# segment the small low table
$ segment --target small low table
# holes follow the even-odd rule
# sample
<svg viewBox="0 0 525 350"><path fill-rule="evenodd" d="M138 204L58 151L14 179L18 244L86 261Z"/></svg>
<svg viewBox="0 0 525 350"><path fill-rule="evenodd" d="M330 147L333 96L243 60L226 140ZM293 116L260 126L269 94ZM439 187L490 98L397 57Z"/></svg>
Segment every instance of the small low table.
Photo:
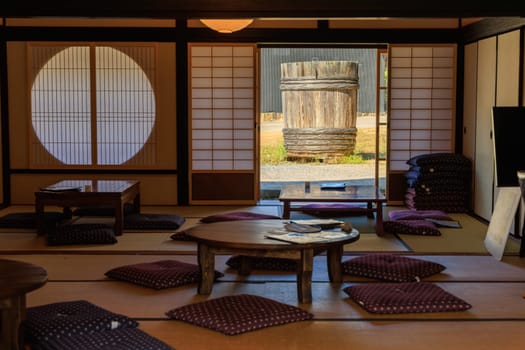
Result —
<svg viewBox="0 0 525 350"><path fill-rule="evenodd" d="M373 218L375 213L376 229L376 233L379 235L383 234L383 216L382 207L386 200L385 196L381 193L377 187L365 185L347 185L343 188L337 189L322 190L319 184L312 183L307 190L304 184L283 184L279 199L283 204L283 219L289 219L291 211L301 211L305 209L301 206L293 204L299 202L308 202L313 203L317 202L324 203L366 203L366 208L355 207L355 208L334 209L330 208L317 208L314 210L323 211L353 211L362 212Z"/></svg>
<svg viewBox="0 0 525 350"><path fill-rule="evenodd" d="M62 207L67 211L70 207L81 206L110 206L115 208L115 235L121 235L123 230L124 210L124 203L133 202L133 211L137 213L140 212L140 198L139 181L129 180L64 180L35 192L35 208L37 216L37 230L38 234L45 234L44 209L46 205L50 205Z"/></svg>
<svg viewBox="0 0 525 350"><path fill-rule="evenodd" d="M359 239L359 232L355 229L344 237L327 241L301 244L284 242L264 237L273 229L282 229L284 225L281 220L242 220L240 221L220 222L198 225L187 230L186 234L192 237L198 244L198 259L201 273L201 277L198 289L198 294L210 294L215 280L215 254L234 254L244 256L286 258L298 261L297 278L297 295L300 303L312 303L311 285L313 266L314 251L327 250L327 265L330 282L338 283L342 282L341 260L343 252L343 246ZM240 274L249 274L249 267L245 260L241 264Z"/></svg>
<svg viewBox="0 0 525 350"><path fill-rule="evenodd" d="M18 350L25 349L22 337L19 333L20 323L25 319L26 307L26 294L43 286L47 281L48 276L46 270L39 266L29 263L12 260L0 259L0 301L1 323L1 328L0 349L11 350Z"/></svg>

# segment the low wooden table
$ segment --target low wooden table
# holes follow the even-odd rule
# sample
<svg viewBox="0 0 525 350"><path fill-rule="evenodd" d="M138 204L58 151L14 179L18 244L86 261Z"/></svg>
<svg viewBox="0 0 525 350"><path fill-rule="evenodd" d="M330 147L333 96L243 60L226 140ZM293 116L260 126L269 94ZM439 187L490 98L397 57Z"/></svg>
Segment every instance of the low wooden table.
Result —
<svg viewBox="0 0 525 350"><path fill-rule="evenodd" d="M47 281L47 271L41 267L33 264L17 261L4 259L0 259L0 295L1 327L0 349L4 350L20 350L25 348L22 337L19 332L20 324L25 317L26 309L26 294L43 286Z"/></svg>
<svg viewBox="0 0 525 350"><path fill-rule="evenodd" d="M284 224L281 220L242 220L240 221L220 222L198 225L189 229L185 232L198 242L198 258L201 274L201 278L198 289L198 294L210 294L215 280L215 254L232 254L246 256L284 258L298 260L297 279L297 295L300 303L312 303L311 282L312 278L314 250L327 250L327 264L330 282L342 283L341 259L343 252L343 245L359 240L359 232L355 229L345 237L324 242L303 244L289 243L266 238L265 235L272 229L282 229ZM250 269L245 260L240 269L240 274L248 274Z"/></svg>
<svg viewBox="0 0 525 350"><path fill-rule="evenodd" d="M140 198L139 181L129 180L64 180L35 192L35 208L37 216L37 228L38 234L45 234L44 211L46 205L50 205L62 207L67 211L70 207L81 206L111 206L115 208L115 235L121 235L123 230L124 206L125 203L132 202L134 207L134 212L140 212Z"/></svg>
<svg viewBox="0 0 525 350"><path fill-rule="evenodd" d="M348 185L340 190L321 190L320 185L312 183L308 193L305 189L305 184L283 184L279 199L283 204L283 219L289 219L291 211L300 211L304 209L302 206L296 206L292 204L295 202L308 202L313 203L317 202L324 203L366 203L366 208L362 208L358 207L354 208L337 209L329 208L317 208L314 210L323 211L357 211L366 213L369 217L373 218L375 213L376 227L376 233L380 235L383 234L383 214L382 207L386 200L385 196L381 193L377 187L365 185Z"/></svg>

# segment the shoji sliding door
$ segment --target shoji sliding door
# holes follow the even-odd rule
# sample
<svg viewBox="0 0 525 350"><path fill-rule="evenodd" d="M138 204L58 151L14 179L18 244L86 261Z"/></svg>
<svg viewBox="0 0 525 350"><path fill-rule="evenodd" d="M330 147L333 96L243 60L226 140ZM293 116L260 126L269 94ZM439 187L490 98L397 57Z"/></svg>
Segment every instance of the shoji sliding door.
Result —
<svg viewBox="0 0 525 350"><path fill-rule="evenodd" d="M422 154L444 152L454 152L456 78L456 45L391 45L389 49L390 64L389 75L389 152L387 181L389 203L403 202L406 185L404 176L409 167L406 162L409 158Z"/></svg>
<svg viewBox="0 0 525 350"><path fill-rule="evenodd" d="M190 147L190 204L254 204L258 198L257 149L256 127L257 123L256 102L256 45L218 44L192 44L189 48L190 114L189 137Z"/></svg>

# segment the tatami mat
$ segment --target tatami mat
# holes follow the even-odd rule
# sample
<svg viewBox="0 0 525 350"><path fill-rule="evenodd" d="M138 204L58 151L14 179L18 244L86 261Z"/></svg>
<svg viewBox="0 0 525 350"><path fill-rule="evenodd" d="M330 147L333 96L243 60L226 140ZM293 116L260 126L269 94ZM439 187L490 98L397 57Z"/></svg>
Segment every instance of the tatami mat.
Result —
<svg viewBox="0 0 525 350"><path fill-rule="evenodd" d="M441 253L445 254L449 253L478 254L489 254L485 247L484 242L487 233L488 225L466 214L452 213L450 216L461 224L461 228L450 228L440 227L441 236L420 236L401 234L398 236L414 251L422 254L433 253ZM520 247L520 242L509 237L505 251L505 254L515 254L519 253Z"/></svg>
<svg viewBox="0 0 525 350"><path fill-rule="evenodd" d="M223 350L236 350L241 349L260 350L277 349L326 350L346 350L350 349L369 350L389 350L412 349L439 350L447 349L456 350L487 350L491 349L506 350L522 349L525 339L522 322L497 322L493 321L473 322L454 321L424 322L407 321L401 322L384 321L362 322L330 322L313 320L293 323L277 327L272 327L231 337L205 328L195 326L179 321L141 321L139 327L146 332L170 344L176 349L207 350L211 348Z"/></svg>
<svg viewBox="0 0 525 350"><path fill-rule="evenodd" d="M37 235L33 233L4 233L0 234L0 252L37 253L77 253L84 252L88 253L141 254L173 254L196 253L197 247L196 243L187 241L175 241L170 238L173 232L135 232L131 233L125 233L121 236L117 236L118 243L114 244L71 245L53 246L48 246L45 237ZM358 241L344 246L346 252L372 252L376 251L387 252L406 252L409 250L397 239L391 235L379 237L373 234L363 234Z"/></svg>
<svg viewBox="0 0 525 350"><path fill-rule="evenodd" d="M450 216L461 224L462 228L440 228L442 236L425 236L401 234L397 235L387 234L378 238L375 234L375 220L362 216L341 217L337 219L349 221L361 232L361 240L344 248L346 252L371 252L375 251L410 252L421 254L489 254L484 245L484 241L488 227L487 224L467 214L451 212ZM113 246L45 247L45 243L40 239L31 235L31 230L12 230L13 234L4 229L0 236L0 250L29 250L33 249L58 252L85 251L92 252L108 250L118 252L135 252L139 251L168 253L173 252L192 252L196 249L193 244L173 242L169 238L173 231L164 231L146 232L135 230L125 231L124 235L119 237L119 243ZM203 217L214 214L236 211L248 211L273 215L280 215L280 205L239 206L152 206L143 208L144 213L165 213L181 215L187 219L180 231L201 223L198 221ZM510 237L505 251L505 255L518 255L520 248L520 242ZM112 218L90 218L84 217L75 222L111 222ZM27 211L31 208L19 207L11 207L1 211L0 214L19 211ZM386 206L383 217L387 220L389 211L403 209L403 207ZM303 218L313 217L305 214L293 212ZM19 236L14 236L15 231Z"/></svg>
<svg viewBox="0 0 525 350"><path fill-rule="evenodd" d="M0 251L44 253L79 253L83 252L94 253L146 253L167 254L188 252L193 253L197 250L195 243L189 242L181 242L170 239L170 233L149 232L145 233L124 234L117 237L119 243L113 244L99 244L48 246L45 236L38 236L34 234L22 233L11 234L7 233L0 234Z"/></svg>
<svg viewBox="0 0 525 350"><path fill-rule="evenodd" d="M197 257L193 255L153 255L143 254L123 255L109 254L105 255L77 254L3 254L0 258L20 260L41 266L47 270L50 281L98 281L109 280L104 275L109 269L119 266L170 259L190 263L197 264ZM525 259L514 256L505 256L501 262L490 256L431 255L403 255L443 264L446 268L442 273L427 277L424 281L455 282L524 282ZM230 256L216 256L215 263L215 269L225 274L221 281L296 281L295 271L275 271L253 270L249 276L238 275L237 271L228 267L226 262ZM328 275L326 265L326 256L322 255L314 257L313 281L328 281ZM369 281L371 280L354 276L344 275L344 280L348 282L355 281ZM342 262L353 258L356 256L344 256ZM90 266L80 271L79 267Z"/></svg>
<svg viewBox="0 0 525 350"><path fill-rule="evenodd" d="M407 316L402 314L387 315L383 314L370 314L350 299L342 289L352 283L335 284L324 282L312 283L312 304L298 304L295 282L269 282L247 283L215 282L211 295L198 295L196 284L161 290L154 290L120 281L94 282L80 282L49 282L43 287L29 294L27 300L29 306L72 300L87 300L106 309L138 319L151 318L166 318L165 312L173 308L217 297L240 294L251 294L265 297L288 304L298 306L314 314L316 319L399 319ZM462 319L466 320L479 319L521 319L525 322L525 302L517 303L525 287L525 283L506 283L504 288L498 283L471 283L451 282L443 283L436 283L445 290L468 302L473 306L471 310L460 312L446 312L411 314L410 318L431 319ZM488 298L491 302L487 303Z"/></svg>
<svg viewBox="0 0 525 350"><path fill-rule="evenodd" d="M126 230L123 235L117 237L118 243L111 245L99 245L47 246L45 238L36 236L33 232L21 232L13 233L5 232L0 234L0 251L36 252L67 253L84 252L93 253L97 252L169 254L186 252L191 253L196 252L196 243L175 241L169 237L176 231L152 231L148 232L136 230ZM373 252L378 251L405 252L410 251L405 244L393 235L377 236L373 231L374 221L363 216L348 218L353 225L363 233L358 241L345 246L345 252ZM180 215L186 218L185 222L179 230L184 230L196 225L201 225L200 220L203 216L234 211L249 211L263 214L278 215L279 207L275 206L221 207L213 206L193 206L191 207L150 207L144 208L144 212L151 213L167 213ZM75 219L75 223L104 223L111 224L113 219L109 217L83 217Z"/></svg>
<svg viewBox="0 0 525 350"><path fill-rule="evenodd" d="M215 268L225 274L214 286L211 295L198 295L196 284L161 290L155 290L107 278L103 274L112 267L135 263L172 259L197 264L196 244L192 242L178 242L170 239L171 231L145 232L129 231L118 237L119 243L112 245L91 245L52 247L46 245L45 238L30 232L0 233L0 257L34 263L45 268L49 275L49 283L27 295L28 306L75 300L87 300L106 309L132 317L139 321L141 329L178 350L188 349L197 350L210 348L238 350L295 349L309 350L320 349L342 350L352 348L372 350L395 350L422 346L427 350L458 349L487 349L510 350L519 349L525 341L525 335L522 330L525 319L525 304L522 296L525 289L525 260L515 255L505 255L500 262L485 252L482 245L487 226L468 215L453 216L463 225L461 229L443 229L442 237L429 237L401 235L401 240L391 234L379 237L373 233L374 222L364 217L352 217L348 218L362 233L360 240L345 247L343 261L370 252L390 252L437 262L447 266L442 273L425 278L473 305L472 309L463 312L381 315L366 312L343 292L344 287L359 283L376 283L380 281L344 275L343 283L336 284L328 283L325 255L315 256L312 280L313 304L299 304L297 300L296 277L294 272L272 271L254 271L248 276L242 276L226 266L227 255L216 256ZM172 308L217 297L244 293L257 295L300 307L313 313L314 320L267 328L233 337L178 321L169 320L165 313ZM187 208L169 207L143 208L151 213L173 213L187 217L182 229L197 225L201 217L219 212L256 209L271 215L277 207L207 207Z"/></svg>

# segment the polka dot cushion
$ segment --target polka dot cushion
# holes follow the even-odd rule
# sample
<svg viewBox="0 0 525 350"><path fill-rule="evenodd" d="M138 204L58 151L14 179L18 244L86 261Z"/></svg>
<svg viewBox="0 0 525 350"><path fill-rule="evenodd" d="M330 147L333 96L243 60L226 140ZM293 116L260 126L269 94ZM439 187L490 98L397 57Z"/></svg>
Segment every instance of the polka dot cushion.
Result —
<svg viewBox="0 0 525 350"><path fill-rule="evenodd" d="M72 225L66 225L58 226L55 230L48 233L47 240L48 245L63 245L86 244L115 244L117 241L113 228L107 225L101 224L74 224Z"/></svg>
<svg viewBox="0 0 525 350"><path fill-rule="evenodd" d="M301 211L306 214L322 217L346 216L355 215L363 215L364 209L358 206L346 203L314 203L301 206Z"/></svg>
<svg viewBox="0 0 525 350"><path fill-rule="evenodd" d="M421 220L427 219L443 220L447 221L454 220L443 211L439 210L395 210L388 213L389 220Z"/></svg>
<svg viewBox="0 0 525 350"><path fill-rule="evenodd" d="M385 220L383 223L383 227L385 231L390 233L397 234L409 234L416 235L437 236L442 235L437 226L433 223L429 221L425 220Z"/></svg>
<svg viewBox="0 0 525 350"><path fill-rule="evenodd" d="M174 260L163 260L154 262L134 264L117 267L106 272L105 275L111 278L128 282L155 289L161 289L175 287L198 282L200 279L200 271L198 265L186 263ZM215 278L223 277L222 273L215 271Z"/></svg>
<svg viewBox="0 0 525 350"><path fill-rule="evenodd" d="M426 282L407 282L405 283L376 283L357 285L346 287L343 291L348 294L350 298L370 313L388 314L409 313L444 312L451 311L462 311L470 309L471 305L465 301L453 295L434 284Z"/></svg>
<svg viewBox="0 0 525 350"><path fill-rule="evenodd" d="M125 216L124 221L124 229L143 230L176 230L185 223L185 218L181 216L173 214L131 214Z"/></svg>
<svg viewBox="0 0 525 350"><path fill-rule="evenodd" d="M133 328L138 326L137 322L125 316L111 312L89 302L84 300L62 302L27 308L26 318L23 322L22 325L26 339L29 343L37 343L48 340L66 337L78 336L113 330L119 328Z"/></svg>
<svg viewBox="0 0 525 350"><path fill-rule="evenodd" d="M83 336L65 337L54 339L38 344L38 350L94 350L128 350L132 349L149 350L172 350L173 348L159 340L136 328L124 328L110 331L81 335Z"/></svg>
<svg viewBox="0 0 525 350"><path fill-rule="evenodd" d="M251 220L274 219L282 219L278 216L249 212L241 211L233 212L220 214L212 215L205 217L200 220L203 223L209 223L226 221L247 220Z"/></svg>
<svg viewBox="0 0 525 350"><path fill-rule="evenodd" d="M234 335L259 329L299 321L312 319L313 315L303 309L258 296L246 294L230 296L207 300L203 302L186 305L169 311L166 313L170 318L186 322L195 325L207 328L229 335Z"/></svg>
<svg viewBox="0 0 525 350"><path fill-rule="evenodd" d="M251 269L262 270L268 270L291 271L297 271L297 261L291 259L281 258L259 257L245 257L248 259ZM234 269L239 269L241 265L242 256L239 255L230 257L225 264Z"/></svg>
<svg viewBox="0 0 525 350"><path fill-rule="evenodd" d="M390 281L397 282L405 282L418 281L426 277L442 272L446 267L438 263L433 262L420 259L412 258L391 254L379 254L369 254L350 259L342 263L342 269L345 274Z"/></svg>
<svg viewBox="0 0 525 350"><path fill-rule="evenodd" d="M412 157L406 163L410 165L418 166L443 165L456 165L457 167L464 166L469 166L472 162L467 158L461 154L445 153L433 153L431 154L424 154Z"/></svg>

